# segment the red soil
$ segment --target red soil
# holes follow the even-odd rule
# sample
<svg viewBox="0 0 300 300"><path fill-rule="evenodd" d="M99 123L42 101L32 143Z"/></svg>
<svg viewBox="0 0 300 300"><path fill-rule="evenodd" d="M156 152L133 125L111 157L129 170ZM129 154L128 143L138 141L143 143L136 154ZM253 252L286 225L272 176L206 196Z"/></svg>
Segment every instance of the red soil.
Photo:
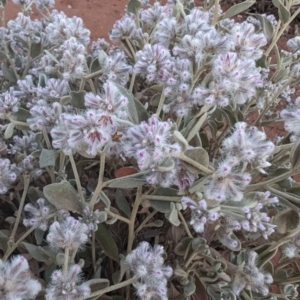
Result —
<svg viewBox="0 0 300 300"><path fill-rule="evenodd" d="M128 0L56 0L55 8L59 11L63 11L68 17L77 16L82 18L86 26L91 32L91 36L92 40L96 40L98 38L104 38L108 40L108 32L112 28L115 21L121 18L124 13L125 6L128 2ZM6 7L6 20L14 19L19 11L19 6L9 1ZM33 18L39 18L39 13L34 10Z"/></svg>

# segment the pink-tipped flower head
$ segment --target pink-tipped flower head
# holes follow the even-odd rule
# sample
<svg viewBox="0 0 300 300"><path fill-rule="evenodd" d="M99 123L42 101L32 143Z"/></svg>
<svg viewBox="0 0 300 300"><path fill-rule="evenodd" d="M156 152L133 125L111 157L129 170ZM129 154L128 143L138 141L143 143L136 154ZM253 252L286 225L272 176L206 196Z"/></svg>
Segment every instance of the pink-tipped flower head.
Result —
<svg viewBox="0 0 300 300"><path fill-rule="evenodd" d="M27 260L22 256L15 256L9 261L4 261L0 259L0 298L3 300L20 300L35 299L35 298L41 290L42 288L41 284L36 280L31 277Z"/></svg>

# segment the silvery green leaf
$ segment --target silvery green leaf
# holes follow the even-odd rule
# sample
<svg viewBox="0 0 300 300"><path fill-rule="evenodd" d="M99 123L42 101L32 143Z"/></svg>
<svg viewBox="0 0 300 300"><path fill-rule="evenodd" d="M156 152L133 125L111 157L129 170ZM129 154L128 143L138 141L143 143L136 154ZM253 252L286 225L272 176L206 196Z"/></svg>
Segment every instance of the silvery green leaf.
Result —
<svg viewBox="0 0 300 300"><path fill-rule="evenodd" d="M47 76L45 74L41 73L40 72L39 77L38 86L44 88L46 86L47 80Z"/></svg>
<svg viewBox="0 0 300 300"><path fill-rule="evenodd" d="M203 113L203 115L201 115L196 123L191 129L188 133L186 138L188 142L192 140L192 139L199 131L203 124L206 120L207 116L207 112Z"/></svg>
<svg viewBox="0 0 300 300"><path fill-rule="evenodd" d="M196 290L196 286L194 282L190 281L188 281L188 282L184 287L184 293L185 297L188 297L194 294Z"/></svg>
<svg viewBox="0 0 300 300"><path fill-rule="evenodd" d="M300 216L298 212L290 209L289 208L283 211L274 216L273 223L277 226L276 231L282 234L285 234L294 230L298 228L300 224Z"/></svg>
<svg viewBox="0 0 300 300"><path fill-rule="evenodd" d="M13 119L18 121L25 122L27 121L27 119L32 117L29 111L23 108L19 107L17 113L16 111L13 115Z"/></svg>
<svg viewBox="0 0 300 300"><path fill-rule="evenodd" d="M184 238L176 245L174 250L175 254L180 256L184 256L186 252L190 246L193 239L194 238L186 237Z"/></svg>
<svg viewBox="0 0 300 300"><path fill-rule="evenodd" d="M162 213L166 213L171 211L170 207L170 203L169 201L157 200L150 200L150 203L153 208L158 211ZM160 196L170 196L177 197L177 190L170 188L165 188L159 187L153 194L153 195Z"/></svg>
<svg viewBox="0 0 300 300"><path fill-rule="evenodd" d="M91 69L91 73L97 72L97 71L101 70L101 67L102 69L100 62L99 64L99 59L97 58L92 61L90 71Z"/></svg>
<svg viewBox="0 0 300 300"><path fill-rule="evenodd" d="M78 195L77 191L74 189L70 183L66 181L63 181L59 183L53 183L48 185L43 188L43 192L48 201L58 209L64 209L68 211L76 212L81 211L81 204Z"/></svg>
<svg viewBox="0 0 300 300"><path fill-rule="evenodd" d="M6 128L4 134L4 138L7 139L11 138L13 136L15 125L14 123L10 123Z"/></svg>
<svg viewBox="0 0 300 300"><path fill-rule="evenodd" d="M33 245L33 244L28 243L24 242L22 242L22 244L27 250L30 255L36 260L40 262L46 262L49 258L46 254L42 247Z"/></svg>
<svg viewBox="0 0 300 300"><path fill-rule="evenodd" d="M239 14L246 10L254 4L255 4L256 1L254 0L248 0L241 3L236 4L230 7L224 14L222 18L222 19L231 18L234 16Z"/></svg>
<svg viewBox="0 0 300 300"><path fill-rule="evenodd" d="M99 197L101 201L105 204L106 208L110 209L111 203L110 199L108 197L105 193L106 192L101 191Z"/></svg>
<svg viewBox="0 0 300 300"><path fill-rule="evenodd" d="M173 136L176 142L179 142L181 144L183 151L187 150L189 146L188 142L187 141L183 135L182 134L182 133L176 130L175 130L173 134Z"/></svg>
<svg viewBox="0 0 300 300"><path fill-rule="evenodd" d="M163 226L164 222L161 220L155 220L154 222L146 224L144 227L156 227L158 228Z"/></svg>
<svg viewBox="0 0 300 300"><path fill-rule="evenodd" d="M160 166L155 167L155 171L162 172L162 173L165 172L170 172L175 167L175 163L173 159L169 158L166 158L163 163L162 162Z"/></svg>
<svg viewBox="0 0 300 300"><path fill-rule="evenodd" d="M127 12L130 13L136 14L141 5L140 1L138 0L130 0L127 6Z"/></svg>
<svg viewBox="0 0 300 300"><path fill-rule="evenodd" d="M28 190L27 195L31 202L34 203L40 198L44 198L44 196L42 192L36 187L30 186L30 188Z"/></svg>
<svg viewBox="0 0 300 300"><path fill-rule="evenodd" d="M65 256L64 253L58 253L56 256L56 263L58 266L62 266L64 264L64 260Z"/></svg>
<svg viewBox="0 0 300 300"><path fill-rule="evenodd" d="M278 83L280 81L284 78L287 77L290 72L290 68L288 67L284 67L282 68L281 68L279 72L274 76L273 81L274 83Z"/></svg>
<svg viewBox="0 0 300 300"><path fill-rule="evenodd" d="M209 156L206 150L205 150L201 147L197 147L192 149L186 149L188 150L184 151L184 155L190 158L196 162L206 167L209 165ZM198 174L199 172L199 170L190 164L183 161L181 163L186 167L188 171L194 174Z"/></svg>
<svg viewBox="0 0 300 300"><path fill-rule="evenodd" d="M47 50L44 50L44 52L48 55L46 56L50 56L48 57L53 60L55 63L59 65L60 64L56 57Z"/></svg>
<svg viewBox="0 0 300 300"><path fill-rule="evenodd" d="M149 116L148 113L145 108L140 102L139 100L135 99L133 95L126 89L122 86L112 81L108 81L117 87L119 91L123 96L127 98L128 102L127 105L127 109L130 121L134 123L135 124L139 124L141 121L148 120Z"/></svg>
<svg viewBox="0 0 300 300"><path fill-rule="evenodd" d="M55 164L57 156L57 151L53 149L47 150L49 149L42 149L39 160L39 164L40 168L43 168L49 166L55 166Z"/></svg>
<svg viewBox="0 0 300 300"><path fill-rule="evenodd" d="M4 63L2 63L2 68L3 76L8 80L13 83L15 83L17 80L16 76L12 69L11 69L7 67L6 67Z"/></svg>
<svg viewBox="0 0 300 300"><path fill-rule="evenodd" d="M130 205L129 205L127 200L122 193L120 189L117 189L115 196L116 203L118 207L126 216L126 217L130 218L131 212L131 210Z"/></svg>
<svg viewBox="0 0 300 300"><path fill-rule="evenodd" d="M217 127L216 122L212 121L213 120L208 120L208 124L211 131L212 137L212 138L215 142L216 138L216 135L218 130Z"/></svg>
<svg viewBox="0 0 300 300"><path fill-rule="evenodd" d="M296 170L300 167L300 140L298 139L293 145L291 150L290 153L290 160L292 168Z"/></svg>
<svg viewBox="0 0 300 300"><path fill-rule="evenodd" d="M135 98L133 98L134 102L138 117L139 122L146 121L148 120L149 116L148 112L147 111L140 101Z"/></svg>
<svg viewBox="0 0 300 300"><path fill-rule="evenodd" d="M115 188L125 188L129 189L130 188L134 188L142 186L147 183L146 179L142 178L124 178L120 177L122 178L113 179L115 180L109 184L108 187Z"/></svg>
<svg viewBox="0 0 300 300"><path fill-rule="evenodd" d="M150 101L150 105L156 107L158 107L160 101L161 95L161 93L159 93L154 95L153 95Z"/></svg>
<svg viewBox="0 0 300 300"><path fill-rule="evenodd" d="M60 100L60 104L62 105L66 105L70 103L72 98L71 97L70 95L65 95L67 96L63 96Z"/></svg>
<svg viewBox="0 0 300 300"><path fill-rule="evenodd" d="M274 33L274 28L271 22L265 17L259 14L255 14L256 18L260 21L263 31L263 32L266 37L268 41L271 41L273 37Z"/></svg>
<svg viewBox="0 0 300 300"><path fill-rule="evenodd" d="M274 247L269 243L270 244L264 244L259 246L255 248L255 252L258 254L257 265L258 268L261 268L277 254L278 248Z"/></svg>
<svg viewBox="0 0 300 300"><path fill-rule="evenodd" d="M101 67L102 67L106 60L108 56L104 50L100 50L98 56L98 60Z"/></svg>
<svg viewBox="0 0 300 300"><path fill-rule="evenodd" d="M88 284L90 286L91 290L91 292L95 292L95 291L103 289L109 286L110 284L109 280L104 278L97 278L95 279L91 279L85 282L85 284Z"/></svg>
<svg viewBox="0 0 300 300"><path fill-rule="evenodd" d="M8 60L8 57L5 52L1 51L0 52L0 59L4 59Z"/></svg>
<svg viewBox="0 0 300 300"><path fill-rule="evenodd" d="M37 245L41 245L41 243L42 243L45 232L46 231L41 230L37 228L36 228L34 232L36 243Z"/></svg>
<svg viewBox="0 0 300 300"><path fill-rule="evenodd" d="M33 59L35 58L42 53L42 44L40 41L39 43L33 44L31 46L31 58Z"/></svg>
<svg viewBox="0 0 300 300"><path fill-rule="evenodd" d="M280 1L279 3L278 12L280 20L284 23L283 24L287 23L290 20L291 16L290 12Z"/></svg>
<svg viewBox="0 0 300 300"><path fill-rule="evenodd" d="M99 213L98 220L101 224L102 223L107 221L107 213L105 211L101 211Z"/></svg>
<svg viewBox="0 0 300 300"><path fill-rule="evenodd" d="M177 227L178 226L181 224L179 219L178 218L178 212L174 203L172 202L170 202L170 212L165 213L165 217L168 219L171 224Z"/></svg>
<svg viewBox="0 0 300 300"><path fill-rule="evenodd" d="M119 251L116 243L112 237L111 233L109 232L103 224L99 224L98 226L98 230L96 232L95 231L96 239L101 246L104 251L105 254L112 259L117 262L119 262Z"/></svg>
<svg viewBox="0 0 300 300"><path fill-rule="evenodd" d="M84 106L84 101L85 91L72 91L70 92L71 100L71 104L76 108L82 109L86 106Z"/></svg>

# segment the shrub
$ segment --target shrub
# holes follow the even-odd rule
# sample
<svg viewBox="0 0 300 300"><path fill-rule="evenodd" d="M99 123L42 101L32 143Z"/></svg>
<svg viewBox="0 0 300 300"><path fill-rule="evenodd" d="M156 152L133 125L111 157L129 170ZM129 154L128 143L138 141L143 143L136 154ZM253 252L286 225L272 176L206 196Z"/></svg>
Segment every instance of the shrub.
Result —
<svg viewBox="0 0 300 300"><path fill-rule="evenodd" d="M288 51L281 51L276 43L300 10L295 8L300 1L272 1L278 9L279 17L258 14L241 19L234 18L256 2L251 0L236 4L223 13L218 1L204 1L203 6L195 6L194 1L180 0L150 3L146 0L129 0L126 15L116 22L109 34L112 46L103 39L91 42L89 31L78 16L70 18L54 9L52 0L13 0L22 10L16 18L0 29L0 87L1 146L0 151L0 194L3 217L0 221L0 247L2 255L0 262L0 293L3 299L95 299L111 291L111 299L223 299L298 299L299 268L291 268L299 257L300 247L299 224L300 185L292 177L300 172L299 141L300 98L294 97L299 84L299 37L293 37L287 43ZM286 136L270 136L268 128L284 121ZM41 13L41 20L31 20L32 5ZM278 111L278 101L287 105L282 111ZM5 0L1 1L4 25Z"/></svg>

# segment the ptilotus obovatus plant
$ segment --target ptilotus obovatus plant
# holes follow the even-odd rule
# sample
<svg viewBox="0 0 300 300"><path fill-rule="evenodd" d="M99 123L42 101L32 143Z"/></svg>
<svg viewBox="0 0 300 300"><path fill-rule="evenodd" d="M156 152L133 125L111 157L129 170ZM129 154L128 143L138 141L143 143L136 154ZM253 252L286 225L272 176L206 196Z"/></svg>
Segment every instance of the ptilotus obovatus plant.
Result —
<svg viewBox="0 0 300 300"><path fill-rule="evenodd" d="M254 14L237 17L256 2L249 0L236 4L224 11L220 0L202 1L202 6L186 0L163 1L131 0L123 17L115 23L109 34L110 43L103 39L92 42L82 20L57 11L52 0L14 0L21 10L15 20L5 20L5 0L0 0L2 25L0 29L0 156L0 298L7 300L45 299L50 300L125 299L159 300L168 299L243 299L298 299L300 240L300 184L293 179L300 171L300 101L297 95L300 77L300 36L289 38L284 52L278 45L279 39L300 11L298 0L272 0L280 16ZM271 136L270 128L284 123L285 136ZM33 21L31 12L34 5L42 17Z"/></svg>

